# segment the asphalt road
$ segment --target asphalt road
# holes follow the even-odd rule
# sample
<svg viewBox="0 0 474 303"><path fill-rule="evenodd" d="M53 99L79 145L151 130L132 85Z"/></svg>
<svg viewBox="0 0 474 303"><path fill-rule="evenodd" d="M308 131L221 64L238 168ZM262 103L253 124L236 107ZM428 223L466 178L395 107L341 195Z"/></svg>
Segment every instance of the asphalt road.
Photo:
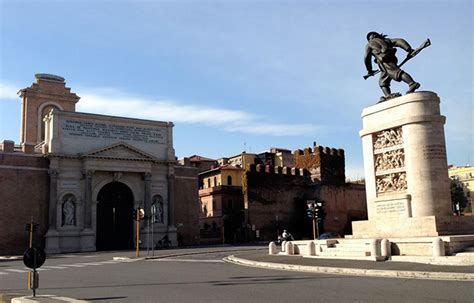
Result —
<svg viewBox="0 0 474 303"><path fill-rule="evenodd" d="M318 274L305 274L294 272L259 269L224 263L221 259L230 254L238 255L238 251L201 254L192 254L197 250L190 250L188 255L151 260L127 261L113 261L112 256L123 255L131 256L133 253L101 253L74 255L66 257L48 259L40 273L40 288L37 294L52 294L95 302L280 302L441 302L474 302L474 282L452 282L442 281L359 277ZM30 294L26 287L26 271L21 261L0 262L0 293ZM159 251L160 255L188 252L184 250L176 251Z"/></svg>

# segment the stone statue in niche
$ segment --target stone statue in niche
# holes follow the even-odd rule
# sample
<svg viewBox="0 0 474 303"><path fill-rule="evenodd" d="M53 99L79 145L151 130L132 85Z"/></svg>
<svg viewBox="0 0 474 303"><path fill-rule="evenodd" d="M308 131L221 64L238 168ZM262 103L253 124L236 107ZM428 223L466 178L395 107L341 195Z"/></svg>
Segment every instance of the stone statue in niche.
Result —
<svg viewBox="0 0 474 303"><path fill-rule="evenodd" d="M394 129L390 129L382 131L374 135L374 148L375 150L404 144L403 143L402 130L401 128L398 128Z"/></svg>
<svg viewBox="0 0 474 303"><path fill-rule="evenodd" d="M393 169L401 168L405 167L405 157L403 149L398 149L396 150L395 150L376 155L375 164L375 168L376 172Z"/></svg>
<svg viewBox="0 0 474 303"><path fill-rule="evenodd" d="M157 195L153 197L152 206L152 214L153 218L152 222L154 223L163 224L163 200L161 196L159 195Z"/></svg>
<svg viewBox="0 0 474 303"><path fill-rule="evenodd" d="M377 193L384 193L396 191L403 191L407 189L406 175L405 171L401 173L397 173L384 175L379 177L377 177L376 184Z"/></svg>
<svg viewBox="0 0 474 303"><path fill-rule="evenodd" d="M70 194L66 195L63 199L62 212L62 226L75 226L76 224L76 200L74 196L75 195Z"/></svg>

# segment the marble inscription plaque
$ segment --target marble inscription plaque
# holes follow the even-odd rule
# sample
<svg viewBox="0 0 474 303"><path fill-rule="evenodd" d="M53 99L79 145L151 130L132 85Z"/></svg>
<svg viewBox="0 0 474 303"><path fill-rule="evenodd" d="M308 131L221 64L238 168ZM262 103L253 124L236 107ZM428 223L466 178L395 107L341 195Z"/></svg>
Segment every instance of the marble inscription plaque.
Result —
<svg viewBox="0 0 474 303"><path fill-rule="evenodd" d="M70 137L100 139L109 139L125 141L141 142L151 144L165 144L166 130L160 128L142 127L130 125L110 124L99 122L92 122L69 119L62 121L61 130L64 135Z"/></svg>
<svg viewBox="0 0 474 303"><path fill-rule="evenodd" d="M385 215L389 214L402 215L407 213L406 203L407 202L403 201L398 200L400 201L391 201L377 202L376 205L376 213Z"/></svg>

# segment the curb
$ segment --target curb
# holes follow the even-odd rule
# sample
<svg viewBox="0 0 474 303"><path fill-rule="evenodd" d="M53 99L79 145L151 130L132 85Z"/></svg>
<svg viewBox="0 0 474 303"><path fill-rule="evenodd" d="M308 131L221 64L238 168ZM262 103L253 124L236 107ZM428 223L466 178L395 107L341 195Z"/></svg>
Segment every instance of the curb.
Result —
<svg viewBox="0 0 474 303"><path fill-rule="evenodd" d="M198 252L178 253L163 255L158 256L144 257L145 260L149 260L166 258L183 256L194 255L204 254L213 253L232 252L236 252L236 250L226 249L222 249L224 250L218 250L209 252L201 252L203 251ZM245 249L237 250L240 251L249 251L260 250L264 250L268 249L265 247L261 247L263 248Z"/></svg>
<svg viewBox="0 0 474 303"><path fill-rule="evenodd" d="M81 300L70 298L58 296L50 295L39 295L35 297L31 296L27 296L12 298L11 302L14 303L25 303L52 302L60 302L81 303L87 303L88 301Z"/></svg>
<svg viewBox="0 0 474 303"><path fill-rule="evenodd" d="M361 276L374 277L394 278L417 279L435 280L458 281L474 281L474 273L433 272L411 271L382 270L349 268L331 267L307 266L299 265L252 261L236 257L232 255L222 259L226 262L239 265L262 268L277 270L284 270L302 272L306 272L330 274Z"/></svg>

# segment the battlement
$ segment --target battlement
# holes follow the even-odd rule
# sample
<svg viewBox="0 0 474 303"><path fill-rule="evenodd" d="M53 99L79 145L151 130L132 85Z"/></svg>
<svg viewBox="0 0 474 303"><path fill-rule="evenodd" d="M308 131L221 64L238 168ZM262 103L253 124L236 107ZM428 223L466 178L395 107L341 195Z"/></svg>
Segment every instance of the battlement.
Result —
<svg viewBox="0 0 474 303"><path fill-rule="evenodd" d="M321 146L314 144L313 148L309 147L303 150L299 149L294 151L295 164L297 168L302 168L308 170L310 173L313 181L329 184L345 184L345 155L343 149L339 149Z"/></svg>
<svg viewBox="0 0 474 303"><path fill-rule="evenodd" d="M270 165L254 164L248 164L246 167L246 172L251 172L265 174L284 175L288 176L301 177L306 177L310 176L310 173L306 169L293 167L285 167L277 166L275 167Z"/></svg>
<svg viewBox="0 0 474 303"><path fill-rule="evenodd" d="M339 149L327 147L320 146L316 146L315 145L314 150L310 147L306 148L303 150L299 149L294 151L294 155L300 156L305 155L313 154L318 155L316 154L322 155L320 154L331 156L335 156L344 157L344 151L343 149Z"/></svg>

